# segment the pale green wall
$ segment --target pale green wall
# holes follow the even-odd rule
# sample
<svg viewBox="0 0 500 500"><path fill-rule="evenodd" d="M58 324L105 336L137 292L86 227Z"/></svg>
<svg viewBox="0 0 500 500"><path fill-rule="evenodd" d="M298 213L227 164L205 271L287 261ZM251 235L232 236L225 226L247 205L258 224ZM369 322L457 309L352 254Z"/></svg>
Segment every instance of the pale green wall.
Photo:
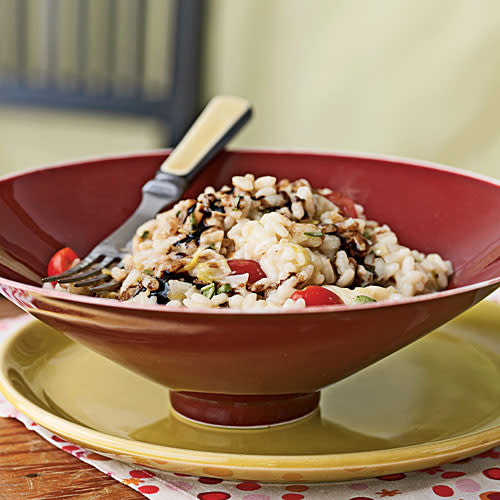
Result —
<svg viewBox="0 0 500 500"><path fill-rule="evenodd" d="M500 2L496 0L214 0L209 3L205 97L221 92L245 95L254 103L256 112L253 122L237 141L238 145L291 146L377 152L415 157L442 162L500 177Z"/></svg>
<svg viewBox="0 0 500 500"><path fill-rule="evenodd" d="M218 93L246 95L254 105L255 114L252 122L233 144L243 146L269 146L355 150L401 155L437 161L500 177L500 0L199 0L205 2L208 14L204 47L204 100ZM147 120L101 118L97 116L65 115L7 111L0 108L0 172L82 156L155 147L161 136L154 123ZM152 0L149 20L147 88L153 93L164 84L165 60L156 48L163 46L172 20L166 0ZM105 15L100 13L101 0L89 0L94 19L89 55L93 74L99 76L99 38L105 22ZM64 5L67 16L74 15L75 0L67 0ZM9 37L8 15L0 18L0 27ZM122 10L134 5L134 0L119 0ZM33 51L44 44L36 40L37 30L33 30ZM29 0L30 5L43 6L48 0ZM10 55L0 48L0 64ZM13 7L15 0L0 0L1 4ZM33 71L43 70L34 56ZM127 13L121 12L122 26L126 26ZM121 63L125 72L127 57Z"/></svg>

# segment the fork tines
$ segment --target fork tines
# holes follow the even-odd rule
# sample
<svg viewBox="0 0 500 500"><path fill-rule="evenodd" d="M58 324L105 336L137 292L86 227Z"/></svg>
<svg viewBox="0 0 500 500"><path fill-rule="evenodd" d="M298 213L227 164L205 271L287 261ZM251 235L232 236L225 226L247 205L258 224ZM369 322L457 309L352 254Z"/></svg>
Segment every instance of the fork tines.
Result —
<svg viewBox="0 0 500 500"><path fill-rule="evenodd" d="M104 256L99 256L93 259L89 256L69 270L59 274L42 278L43 283L56 281L62 284L72 284L76 287L85 287L89 286L91 291L110 291L117 288L121 284L115 280L111 280L111 276L100 272L118 259L116 257ZM107 283L100 283L103 281Z"/></svg>

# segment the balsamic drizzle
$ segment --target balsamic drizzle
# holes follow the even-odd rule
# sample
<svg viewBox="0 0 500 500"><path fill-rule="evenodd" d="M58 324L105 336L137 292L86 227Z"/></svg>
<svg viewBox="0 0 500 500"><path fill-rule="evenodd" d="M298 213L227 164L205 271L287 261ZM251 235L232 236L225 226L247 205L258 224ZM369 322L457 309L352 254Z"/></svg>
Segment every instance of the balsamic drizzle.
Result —
<svg viewBox="0 0 500 500"><path fill-rule="evenodd" d="M201 221L195 226L190 234L178 241L174 243L174 247L194 240L198 245L199 243L200 237L203 232L213 226L205 225L205 220L211 217L212 213L208 210L204 210ZM193 213L194 209L193 209L189 215Z"/></svg>
<svg viewBox="0 0 500 500"><path fill-rule="evenodd" d="M194 211L196 209L197 203L197 202L193 203L187 210L187 216L191 215ZM187 220L187 217L186 218Z"/></svg>
<svg viewBox="0 0 500 500"><path fill-rule="evenodd" d="M169 280L177 280L187 282L193 284L194 278L187 274L175 273L164 271L160 278L156 278L159 284L158 289L150 292L150 297L156 297L158 304L163 305L167 304L170 300L168 297L169 286L168 284ZM141 291L147 290L143 287Z"/></svg>
<svg viewBox="0 0 500 500"><path fill-rule="evenodd" d="M213 211L215 211L221 213L225 213L225 211L224 207L221 206L216 203L221 200L216 199L212 201L211 201L209 205L210 209Z"/></svg>
<svg viewBox="0 0 500 500"><path fill-rule="evenodd" d="M157 300L157 304L164 305L169 302L168 294L169 288L168 284L168 280L164 280L163 278L158 279L159 286L157 290L149 292L151 297L156 297Z"/></svg>

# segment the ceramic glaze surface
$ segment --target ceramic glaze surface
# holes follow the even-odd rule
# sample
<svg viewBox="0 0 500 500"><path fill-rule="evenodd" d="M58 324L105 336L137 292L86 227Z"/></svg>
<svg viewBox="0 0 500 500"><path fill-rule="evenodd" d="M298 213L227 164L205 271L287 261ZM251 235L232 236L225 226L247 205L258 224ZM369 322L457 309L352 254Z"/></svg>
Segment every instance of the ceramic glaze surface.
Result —
<svg viewBox="0 0 500 500"><path fill-rule="evenodd" d="M153 175L166 156L164 152L90 160L25 173L0 180L0 291L28 312L82 344L156 382L178 391L231 395L284 395L313 393L385 357L431 331L478 302L500 284L500 184L495 181L416 161L355 155L252 151L237 151L221 154L196 177L185 196L195 196L207 185L220 186L236 174L250 173L295 179L305 177L316 187L329 187L346 193L364 206L369 217L388 224L400 237L401 243L425 252L437 252L454 263L456 273L450 290L390 304L379 303L360 306L325 306L298 311L252 314L227 310L203 311L137 305L60 293L33 285L45 273L49 257L62 246L71 246L81 257L132 213L139 201L140 186Z"/></svg>
<svg viewBox="0 0 500 500"><path fill-rule="evenodd" d="M369 218L389 223L404 245L426 252L437 252L452 260L456 269L460 269L473 259L485 254L498 242L500 201L498 183L455 171L426 166L424 162L385 159L367 156L281 152L242 151L221 153L195 178L185 197L195 196L207 185L219 186L230 181L232 176L252 172L257 176L272 175L294 179L305 177L316 187L331 187L347 194L364 206ZM83 161L19 174L0 181L1 220L2 236L0 242L3 250L13 254L35 272L44 275L49 257L62 246L69 245L80 255L84 255L96 244L133 212L140 199L140 187L153 176L167 153L154 153ZM0 268L2 277L14 277L6 268ZM477 281L479 276L470 276L469 281ZM488 226L480 220L489 220Z"/></svg>
<svg viewBox="0 0 500 500"><path fill-rule="evenodd" d="M500 317L500 305L483 303L425 338L322 392L320 410L300 422L259 430L231 430L212 428L191 423L171 412L167 389L107 360L40 323L32 323L22 329L0 354L0 389L13 404L36 421L70 440L117 456L121 459L168 470L203 475L212 467L212 476L284 482L283 474L298 473L304 481L342 480L419 469L462 458L500 443L499 385L500 367L500 346L497 339Z"/></svg>

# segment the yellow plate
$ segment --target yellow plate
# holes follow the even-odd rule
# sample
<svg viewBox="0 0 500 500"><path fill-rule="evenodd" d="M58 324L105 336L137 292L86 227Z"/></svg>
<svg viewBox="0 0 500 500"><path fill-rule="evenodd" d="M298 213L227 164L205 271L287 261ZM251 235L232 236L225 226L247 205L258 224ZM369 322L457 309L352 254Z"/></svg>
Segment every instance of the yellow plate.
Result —
<svg viewBox="0 0 500 500"><path fill-rule="evenodd" d="M500 306L492 303L482 303L432 334L378 363L323 391L320 411L301 421L265 429L242 430L220 429L191 423L171 413L166 389L106 360L38 322L31 322L19 330L11 340L3 345L0 352L0 389L11 403L36 422L71 441L124 461L175 472L215 477L278 482L303 481L334 481L377 476L425 468L458 460L500 444Z"/></svg>

